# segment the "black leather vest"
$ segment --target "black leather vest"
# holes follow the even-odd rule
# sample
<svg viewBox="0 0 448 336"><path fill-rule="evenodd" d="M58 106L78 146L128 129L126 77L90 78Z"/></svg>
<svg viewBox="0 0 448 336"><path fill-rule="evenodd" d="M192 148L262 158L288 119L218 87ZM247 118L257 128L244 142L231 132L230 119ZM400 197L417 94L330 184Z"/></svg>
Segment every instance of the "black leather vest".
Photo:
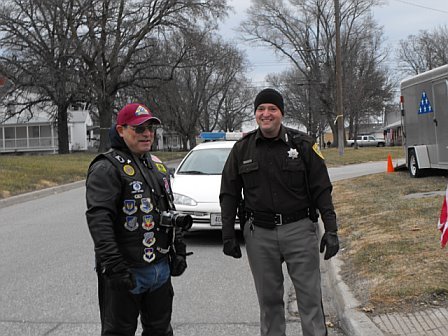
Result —
<svg viewBox="0 0 448 336"><path fill-rule="evenodd" d="M121 197L122 203L118 205L118 215L114 226L117 242L124 257L134 267L144 266L157 261L167 256L172 240L172 228L160 227L160 215L162 211L170 209L165 199L164 192L165 182L162 174L164 168L154 165L150 159L146 166L140 162L136 162L133 156L128 153L117 150L111 150L103 155L119 170L121 178ZM141 169L147 170L143 176Z"/></svg>

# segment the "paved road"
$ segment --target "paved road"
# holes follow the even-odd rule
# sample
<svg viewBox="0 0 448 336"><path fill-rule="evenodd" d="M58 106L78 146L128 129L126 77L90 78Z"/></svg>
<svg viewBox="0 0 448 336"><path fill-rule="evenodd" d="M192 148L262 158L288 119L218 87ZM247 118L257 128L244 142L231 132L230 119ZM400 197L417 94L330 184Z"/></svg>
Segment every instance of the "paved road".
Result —
<svg viewBox="0 0 448 336"><path fill-rule="evenodd" d="M63 335L78 336L99 335L100 328L96 292L96 281L94 269L93 246L85 221L84 187L80 187L24 201L19 199L0 209L1 267L0 282L0 336L19 336ZM174 279L175 298L173 318L176 335L252 336L259 334L258 307L246 256L239 260L226 257L221 252L219 232L192 233L188 238L190 248L195 254L188 259L189 267L182 277ZM300 327L295 316L289 316L287 328L288 335L300 335ZM347 178L349 167L329 169L333 180ZM384 171L386 164L372 164L369 169L370 173ZM368 173L360 166L354 168L351 175L362 175ZM325 303L329 321L334 321L331 308L327 299ZM330 336L339 336L343 335L338 329L330 329ZM286 289L291 287L288 280Z"/></svg>
<svg viewBox="0 0 448 336"><path fill-rule="evenodd" d="M84 218L84 189L82 187L41 198L16 204L0 209L0 235L2 239L0 246L1 289L0 294L0 335L72 335L99 335L99 321L96 292L96 281L93 266L93 247ZM258 331L258 307L246 258L238 261L222 255L219 232L192 234L188 239L194 255L189 258L189 267L183 276L173 280L176 293L173 318L176 335L227 335L256 335ZM291 323L288 327L291 333L298 334L298 323Z"/></svg>

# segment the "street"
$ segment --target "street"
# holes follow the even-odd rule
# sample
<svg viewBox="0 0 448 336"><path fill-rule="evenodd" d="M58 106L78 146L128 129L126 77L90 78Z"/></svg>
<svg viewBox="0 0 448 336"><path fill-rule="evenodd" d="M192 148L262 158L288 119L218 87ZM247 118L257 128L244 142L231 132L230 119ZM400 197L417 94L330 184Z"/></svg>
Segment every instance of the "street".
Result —
<svg viewBox="0 0 448 336"><path fill-rule="evenodd" d="M100 328L94 262L93 244L87 228L84 214L85 210L84 187L74 189L33 200L21 202L0 209L1 260L0 325L0 335L10 336L21 335L39 336L44 335L100 335ZM259 311L253 283L246 256L243 251L243 258L238 260L225 256L222 252L220 232L192 232L187 238L189 249L195 253L188 258L188 268L185 274L178 278L173 278L175 293L173 324L176 335L190 335L239 336L259 334ZM300 326L297 318L288 314L287 335L300 335ZM337 323L332 316L331 300L325 294L324 306L330 322ZM347 178L349 168L344 169L345 173L342 177L336 168L330 170L333 179ZM373 165L368 169L369 173L384 171L386 165ZM343 336L340 330L329 328L329 336ZM353 175L368 173L358 167L352 171ZM288 295L291 285L287 275L285 291Z"/></svg>

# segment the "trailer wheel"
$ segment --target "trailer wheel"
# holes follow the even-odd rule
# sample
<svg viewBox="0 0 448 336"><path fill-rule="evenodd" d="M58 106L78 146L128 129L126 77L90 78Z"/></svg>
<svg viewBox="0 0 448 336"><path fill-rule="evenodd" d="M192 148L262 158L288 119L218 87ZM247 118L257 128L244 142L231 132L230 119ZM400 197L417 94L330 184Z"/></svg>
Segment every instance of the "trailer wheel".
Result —
<svg viewBox="0 0 448 336"><path fill-rule="evenodd" d="M409 154L409 167L408 165L409 172L411 177L416 178L421 177L422 175L422 171L418 166L418 164L416 156L415 151L411 150Z"/></svg>

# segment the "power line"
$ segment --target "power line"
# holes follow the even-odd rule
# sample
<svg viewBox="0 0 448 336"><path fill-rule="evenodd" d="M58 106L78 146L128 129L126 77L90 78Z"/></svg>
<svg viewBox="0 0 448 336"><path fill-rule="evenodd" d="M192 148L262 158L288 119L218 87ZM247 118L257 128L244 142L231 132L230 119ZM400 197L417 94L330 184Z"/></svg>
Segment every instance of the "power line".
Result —
<svg viewBox="0 0 448 336"><path fill-rule="evenodd" d="M425 6L414 3L409 1L401 0L395 0L395 1L409 5L425 9L431 10L436 12L448 14L448 11L443 10Z"/></svg>

